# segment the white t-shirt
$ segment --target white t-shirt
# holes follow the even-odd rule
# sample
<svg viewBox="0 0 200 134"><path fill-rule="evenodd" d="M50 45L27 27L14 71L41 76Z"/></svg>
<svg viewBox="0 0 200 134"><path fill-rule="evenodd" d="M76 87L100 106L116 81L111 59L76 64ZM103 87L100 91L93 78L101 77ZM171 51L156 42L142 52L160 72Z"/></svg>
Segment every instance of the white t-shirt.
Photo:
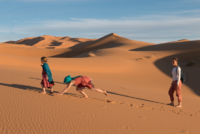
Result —
<svg viewBox="0 0 200 134"><path fill-rule="evenodd" d="M173 81L177 81L177 85L179 85L181 77L181 69L178 65L178 67L174 67L172 71L172 77Z"/></svg>

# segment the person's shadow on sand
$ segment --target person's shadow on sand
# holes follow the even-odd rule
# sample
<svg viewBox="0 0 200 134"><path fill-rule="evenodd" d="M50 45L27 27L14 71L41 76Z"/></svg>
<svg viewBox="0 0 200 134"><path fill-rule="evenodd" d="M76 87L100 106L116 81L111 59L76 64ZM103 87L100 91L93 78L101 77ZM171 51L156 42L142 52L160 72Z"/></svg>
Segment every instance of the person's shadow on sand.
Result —
<svg viewBox="0 0 200 134"><path fill-rule="evenodd" d="M0 83L0 85L6 86L10 87L15 88L26 90L33 90L38 91L42 91L42 89L37 87L30 86L17 84L10 84Z"/></svg>
<svg viewBox="0 0 200 134"><path fill-rule="evenodd" d="M28 90L31 91L29 90L35 91L39 93L43 92L42 91L42 88L35 87L26 85L16 84L10 84L0 83L0 85L9 87L16 88L24 90ZM66 93L64 94L69 95L75 97L79 97L81 96L76 94L70 93ZM54 93L59 93L56 91L54 91ZM48 94L52 96L54 95L50 94Z"/></svg>
<svg viewBox="0 0 200 134"><path fill-rule="evenodd" d="M144 101L155 103L160 104L167 105L167 104L155 101L145 99L131 96L117 93L113 92L107 91L107 93L120 96L124 97L131 98Z"/></svg>
<svg viewBox="0 0 200 134"><path fill-rule="evenodd" d="M38 93L42 92L42 89L37 87L30 86L18 84L10 84L0 83L0 85L6 86L9 87L16 88L24 90L28 90L37 91ZM163 104L165 105L167 104L155 101L144 99L136 97L126 95L113 92L109 91L107 91L107 93L120 96L130 98L139 100L144 101L155 103L159 104ZM65 94L73 97L77 97L80 98L80 95L75 94L71 93L65 93ZM59 93L56 91L54 91L54 93ZM34 79L36 79L35 77Z"/></svg>

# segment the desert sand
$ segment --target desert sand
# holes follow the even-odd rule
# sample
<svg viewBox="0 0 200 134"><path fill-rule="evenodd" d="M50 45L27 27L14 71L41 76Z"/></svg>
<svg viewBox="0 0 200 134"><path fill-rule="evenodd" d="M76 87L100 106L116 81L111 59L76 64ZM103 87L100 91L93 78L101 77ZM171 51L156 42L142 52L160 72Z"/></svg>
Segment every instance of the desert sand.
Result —
<svg viewBox="0 0 200 134"><path fill-rule="evenodd" d="M200 61L200 40L192 41L186 39L182 40L157 44L127 39L116 34L112 33L99 39L90 39L65 37L43 36L23 39L18 41L11 41L0 43L0 117L0 134L7 134L86 134L199 134L200 130L200 109L199 105L200 101L199 75ZM108 97L96 92L92 92L87 89L83 90L88 94L89 98L85 99L72 87L68 92L61 96L55 95L64 88L63 80L66 75L82 75L91 77L95 86L108 92ZM182 72L186 75L187 79L182 87L183 107L179 108L167 105L170 101L168 93L172 79L171 74L172 69L171 60L172 57L178 57ZM51 69L55 83L53 95L48 94L44 95L39 93L42 91L40 83L42 70L40 60L41 56L47 56L49 65ZM177 104L177 98L175 98L175 104Z"/></svg>

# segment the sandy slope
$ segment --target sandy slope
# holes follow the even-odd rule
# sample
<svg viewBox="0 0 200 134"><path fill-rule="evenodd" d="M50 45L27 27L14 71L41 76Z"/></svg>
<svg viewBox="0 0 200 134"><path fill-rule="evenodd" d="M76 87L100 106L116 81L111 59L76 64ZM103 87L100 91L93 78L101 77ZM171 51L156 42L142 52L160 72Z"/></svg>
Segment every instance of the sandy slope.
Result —
<svg viewBox="0 0 200 134"><path fill-rule="evenodd" d="M200 46L200 41L191 41L173 42L156 45L151 43L130 40L115 34L110 34L92 42L81 44L77 44L68 48L60 49L51 49L37 48L32 46L11 44L5 43L0 45L0 88L1 92L0 97L0 116L1 120L0 125L0 132L4 134L13 133L25 133L29 134L44 133L50 134L61 133L81 133L85 134L92 133L103 134L101 133L112 134L130 133L145 134L175 134L182 133L197 134L200 130L198 126L200 122L199 94L198 85L199 59L198 55ZM90 98L84 100L74 87L62 96L38 94L42 91L40 87L41 75L40 56L54 56L49 59L49 64L52 71L54 80L56 83L55 92L62 90L65 86L62 82L64 77L69 74L73 76L78 75L86 75L93 79L95 86L108 91L111 102L107 103L104 95L84 89ZM174 55L180 58L180 64L184 73L187 75L187 81L183 87L183 108L179 109L171 106L165 105L170 101L167 94L171 81L171 59ZM194 59L197 63L193 66L186 66L187 61ZM77 58L62 58L73 56Z"/></svg>

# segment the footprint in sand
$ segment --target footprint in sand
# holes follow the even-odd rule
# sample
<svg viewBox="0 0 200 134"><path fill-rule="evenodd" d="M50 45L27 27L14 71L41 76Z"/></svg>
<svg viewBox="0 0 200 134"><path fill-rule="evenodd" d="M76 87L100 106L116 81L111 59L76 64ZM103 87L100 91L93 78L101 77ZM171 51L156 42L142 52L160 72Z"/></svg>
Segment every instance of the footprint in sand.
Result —
<svg viewBox="0 0 200 134"><path fill-rule="evenodd" d="M142 58L139 58L135 60L139 61L137 60L142 60Z"/></svg>
<svg viewBox="0 0 200 134"><path fill-rule="evenodd" d="M147 59L157 58L154 56L156 55L152 55L150 56L146 56Z"/></svg>
<svg viewBox="0 0 200 134"><path fill-rule="evenodd" d="M146 117L142 116L137 116L137 117L142 119L146 119Z"/></svg>
<svg viewBox="0 0 200 134"><path fill-rule="evenodd" d="M189 134L191 132L184 130L176 130L181 133Z"/></svg>
<svg viewBox="0 0 200 134"><path fill-rule="evenodd" d="M128 126L124 126L121 128L129 130L133 130L133 128Z"/></svg>
<svg viewBox="0 0 200 134"><path fill-rule="evenodd" d="M125 104L125 101L121 101L123 102L119 102L117 103L122 105Z"/></svg>
<svg viewBox="0 0 200 134"><path fill-rule="evenodd" d="M132 107L135 105L131 104L129 105Z"/></svg>
<svg viewBox="0 0 200 134"><path fill-rule="evenodd" d="M108 103L116 103L113 101L111 101L108 97L105 101Z"/></svg>
<svg viewBox="0 0 200 134"><path fill-rule="evenodd" d="M107 98L105 101L108 103L113 102L111 100Z"/></svg>
<svg viewBox="0 0 200 134"><path fill-rule="evenodd" d="M162 108L157 110L161 111L165 111L164 107L161 107Z"/></svg>

